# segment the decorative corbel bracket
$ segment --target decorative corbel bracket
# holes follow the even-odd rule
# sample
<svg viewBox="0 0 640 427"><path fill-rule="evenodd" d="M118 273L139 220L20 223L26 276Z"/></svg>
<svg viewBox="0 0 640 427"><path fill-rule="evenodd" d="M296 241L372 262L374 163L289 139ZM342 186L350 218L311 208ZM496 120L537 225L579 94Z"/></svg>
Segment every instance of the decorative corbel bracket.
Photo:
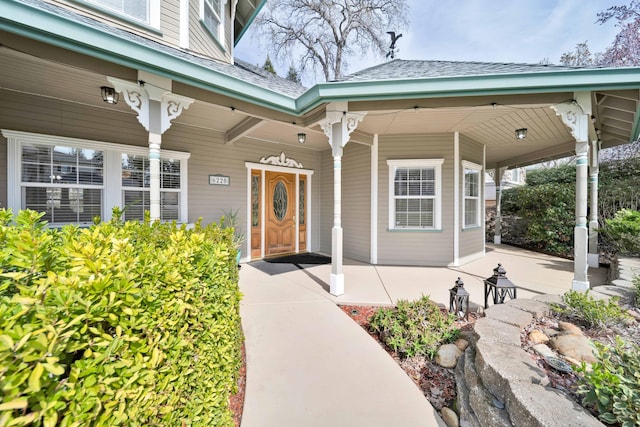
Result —
<svg viewBox="0 0 640 427"><path fill-rule="evenodd" d="M184 109L186 109L193 103L194 99L175 94L165 90L151 86L147 88L140 84L131 82L113 77L107 77L108 81L112 84L117 92L122 93L125 101L133 111L137 113L138 122L148 131L150 131L150 109L149 104L151 100L161 102L160 134L163 134L171 125L171 120L180 116Z"/></svg>
<svg viewBox="0 0 640 427"><path fill-rule="evenodd" d="M338 143L341 148L345 146L349 140L349 136L357 127L359 123L363 120L366 115L366 112L328 112L326 119L321 121L320 125L326 135L329 139L329 143L333 148L335 143ZM333 126L337 124L341 126L337 129Z"/></svg>
<svg viewBox="0 0 640 427"><path fill-rule="evenodd" d="M577 142L587 142L589 137L589 131L590 115L584 113L580 105L575 102L567 104L557 104L550 107L556 112L556 115L560 116L564 124L570 128L572 136L574 137Z"/></svg>

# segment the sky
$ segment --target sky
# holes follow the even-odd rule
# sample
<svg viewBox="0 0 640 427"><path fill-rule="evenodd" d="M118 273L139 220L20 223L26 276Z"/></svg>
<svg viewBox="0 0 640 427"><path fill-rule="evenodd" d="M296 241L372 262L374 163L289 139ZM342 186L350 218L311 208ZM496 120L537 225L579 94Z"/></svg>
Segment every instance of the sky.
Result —
<svg viewBox="0 0 640 427"><path fill-rule="evenodd" d="M630 1L603 0L408 0L410 25L397 42L396 59L415 59L523 63L538 63L547 57L552 64L558 64L562 53L574 50L577 44L587 40L592 53L601 52L611 45L618 31L613 20L603 25L596 23L597 13L611 6L628 4ZM262 65L266 57L266 51L249 29L236 47L235 56L250 63ZM363 58L350 58L346 74L385 62L386 58L370 56ZM290 65L275 63L278 75L285 76Z"/></svg>

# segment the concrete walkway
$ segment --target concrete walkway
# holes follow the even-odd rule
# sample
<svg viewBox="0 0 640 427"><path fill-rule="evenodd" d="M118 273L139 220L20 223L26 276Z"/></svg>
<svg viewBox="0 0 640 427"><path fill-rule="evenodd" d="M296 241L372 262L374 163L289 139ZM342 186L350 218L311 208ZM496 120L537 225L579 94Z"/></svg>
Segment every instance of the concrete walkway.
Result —
<svg viewBox="0 0 640 427"><path fill-rule="evenodd" d="M485 258L458 268L444 268L377 266L345 260L345 295L333 298L328 292L329 265L310 265L270 264L268 270L259 264L244 264L240 272L240 286L244 296L240 311L246 340L247 362L247 379L242 427L381 426L445 426L423 395L391 357L354 322L338 308L336 304L392 305L399 299L415 299L424 294L431 296L432 300L448 305L448 289L452 287L457 277L462 277L475 305L483 305L483 280L491 275L498 262L503 263L509 279L519 286L518 298L527 298L537 294L550 293L561 294L570 289L573 276L572 262L506 246L488 246ZM606 282L606 269L596 269L589 272L592 286Z"/></svg>

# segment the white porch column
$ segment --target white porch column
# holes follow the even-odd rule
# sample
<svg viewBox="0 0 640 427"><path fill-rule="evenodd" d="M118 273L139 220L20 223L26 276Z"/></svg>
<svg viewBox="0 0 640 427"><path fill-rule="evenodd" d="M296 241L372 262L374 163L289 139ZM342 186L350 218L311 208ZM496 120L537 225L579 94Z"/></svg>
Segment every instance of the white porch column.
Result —
<svg viewBox="0 0 640 427"><path fill-rule="evenodd" d="M588 92L575 93L575 101L567 104L559 104L552 107L570 129L572 134L576 141L576 208L575 212L576 222L574 233L574 277L572 285L573 290L589 290L587 254L588 250L587 206L588 186L588 178L589 125L591 121L591 98Z"/></svg>
<svg viewBox="0 0 640 427"><path fill-rule="evenodd" d="M326 118L320 124L328 138L332 149L334 176L334 219L332 231L332 266L330 278L330 294L337 296L344 294L343 251L343 230L341 224L341 197L342 161L343 149L349 140L349 136L365 116L364 112L348 113L348 105L345 101L339 103L331 103L326 106Z"/></svg>
<svg viewBox="0 0 640 427"><path fill-rule="evenodd" d="M495 174L494 178L496 195L496 213L494 233L494 244L498 245L501 244L502 226L501 206L502 192L502 184L503 177L507 169L506 167L495 168Z"/></svg>
<svg viewBox="0 0 640 427"><path fill-rule="evenodd" d="M590 219L589 223L588 252L588 266L594 268L599 268L598 226L599 228L598 195L599 156L599 143L598 139L593 139L591 143L589 171L590 195Z"/></svg>
<svg viewBox="0 0 640 427"><path fill-rule="evenodd" d="M150 197L150 216L152 221L160 220L160 152L162 140L162 135L171 125L171 120L179 116L195 100L171 93L171 80L164 78L140 72L141 79L135 83L107 76L108 81L112 84L117 92L122 93L125 101L131 109L138 113L137 119L149 133L148 139L149 153L149 163L150 181L149 185Z"/></svg>

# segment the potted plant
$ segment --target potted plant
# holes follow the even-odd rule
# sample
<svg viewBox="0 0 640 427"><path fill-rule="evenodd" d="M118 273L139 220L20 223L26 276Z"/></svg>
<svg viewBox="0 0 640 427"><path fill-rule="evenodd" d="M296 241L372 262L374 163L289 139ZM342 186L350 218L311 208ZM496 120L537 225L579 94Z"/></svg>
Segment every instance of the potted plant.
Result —
<svg viewBox="0 0 640 427"><path fill-rule="evenodd" d="M238 214L238 210L225 210L221 219L220 223L222 229L233 228L233 233L232 244L237 251L236 258L237 264L239 265L242 254L242 245L246 238L245 234L240 231L239 227Z"/></svg>

